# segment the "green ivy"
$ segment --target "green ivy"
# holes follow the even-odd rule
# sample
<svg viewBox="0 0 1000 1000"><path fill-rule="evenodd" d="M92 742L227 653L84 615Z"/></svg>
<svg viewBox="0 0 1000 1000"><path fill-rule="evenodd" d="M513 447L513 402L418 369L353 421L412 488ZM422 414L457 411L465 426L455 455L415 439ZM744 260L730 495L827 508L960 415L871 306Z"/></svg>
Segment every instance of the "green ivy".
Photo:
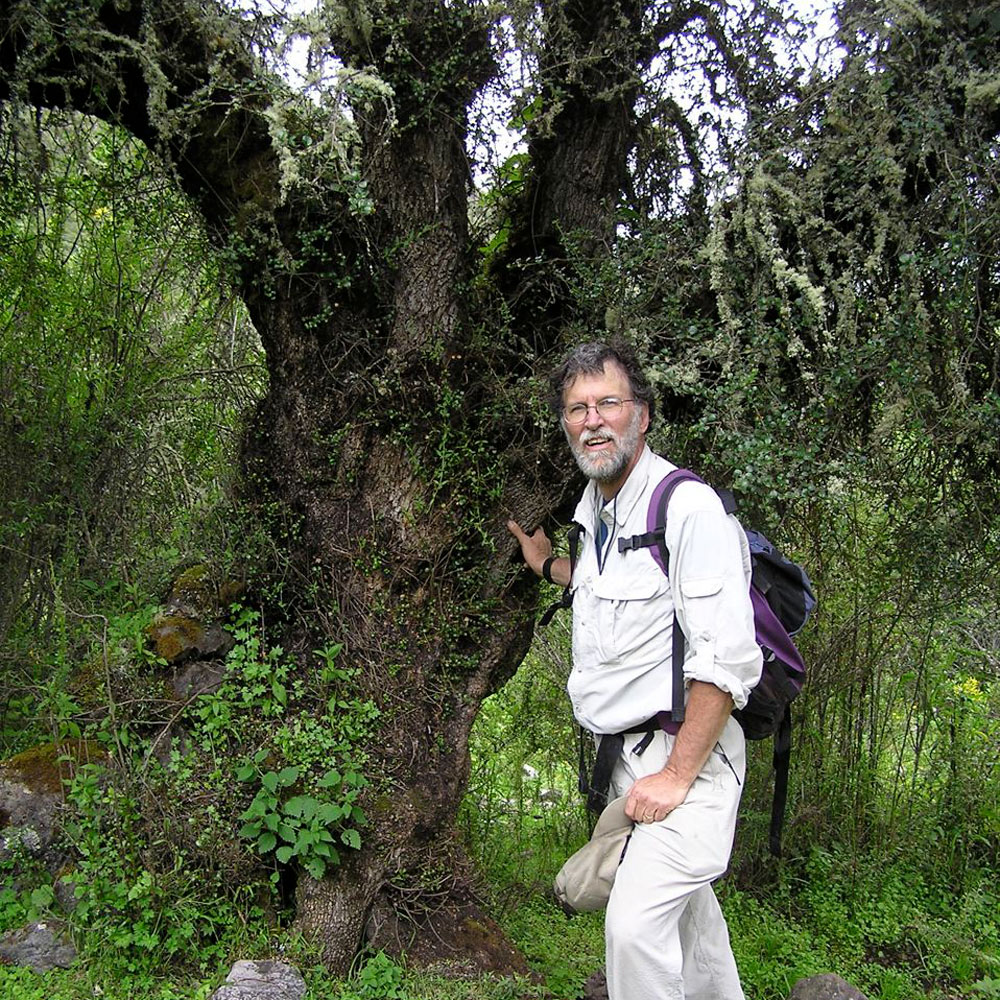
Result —
<svg viewBox="0 0 1000 1000"><path fill-rule="evenodd" d="M303 768L290 766L277 770L260 771L260 767L270 751L263 749L254 754L252 761L239 768L235 774L241 782L259 782L260 787L251 804L241 817L245 822L238 835L254 842L256 851L262 855L273 854L280 863L287 864L294 859L315 878L322 878L328 866L334 866L340 863L339 844L356 850L361 847L361 836L358 828L367 822L365 814L357 804L358 794L369 784L363 776L350 770L342 774L335 769L327 770L315 783L315 794L298 793L282 801L282 795L300 782Z"/></svg>

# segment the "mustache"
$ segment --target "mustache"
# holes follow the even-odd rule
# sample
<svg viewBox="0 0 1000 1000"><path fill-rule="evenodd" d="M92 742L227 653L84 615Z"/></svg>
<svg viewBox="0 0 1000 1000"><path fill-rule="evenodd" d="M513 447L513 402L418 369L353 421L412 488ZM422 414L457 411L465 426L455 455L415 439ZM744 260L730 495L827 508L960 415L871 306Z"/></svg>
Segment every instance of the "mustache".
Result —
<svg viewBox="0 0 1000 1000"><path fill-rule="evenodd" d="M582 445L587 444L594 440L608 440L617 444L621 442L618 434L608 428L601 429L589 429L582 431L577 441Z"/></svg>

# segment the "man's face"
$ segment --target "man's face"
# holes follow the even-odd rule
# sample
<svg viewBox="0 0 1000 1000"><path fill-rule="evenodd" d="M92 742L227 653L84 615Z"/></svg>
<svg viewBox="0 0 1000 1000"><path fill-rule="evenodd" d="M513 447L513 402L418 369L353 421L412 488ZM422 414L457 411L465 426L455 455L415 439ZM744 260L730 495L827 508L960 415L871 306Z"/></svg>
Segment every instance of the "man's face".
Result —
<svg viewBox="0 0 1000 1000"><path fill-rule="evenodd" d="M634 401L625 403L617 415L602 414L597 407L598 402L612 398L632 400L632 390L627 376L617 363L607 361L602 374L578 376L563 393L564 408L580 403L588 406L584 420L579 423L571 423L564 417L562 423L573 454L584 474L598 483L606 497L610 497L621 487L641 453L648 424L648 410L645 404Z"/></svg>

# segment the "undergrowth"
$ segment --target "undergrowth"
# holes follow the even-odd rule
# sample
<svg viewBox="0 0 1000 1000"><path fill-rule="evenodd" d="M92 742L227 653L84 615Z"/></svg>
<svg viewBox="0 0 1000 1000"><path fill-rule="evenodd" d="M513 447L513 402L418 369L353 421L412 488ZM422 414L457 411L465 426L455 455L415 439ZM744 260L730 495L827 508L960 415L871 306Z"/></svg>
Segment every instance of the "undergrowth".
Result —
<svg viewBox="0 0 1000 1000"><path fill-rule="evenodd" d="M93 739L110 753L108 765L79 765L65 787L71 810L65 829L77 862L67 877L54 883L21 845L8 841L0 866L0 933L33 920L67 919L59 901L70 892L77 906L67 920L83 955L76 968L41 974L0 964L0 995L6 1000L77 1000L99 996L112 1000L197 1000L211 996L237 957L283 958L304 971L310 1000L529 1000L578 1000L589 976L603 967L603 915L565 916L551 899L551 882L565 858L587 839L590 827L575 785L580 746L564 700L565 634L542 639L511 682L484 704L471 741L472 776L458 825L482 873L486 906L523 953L533 974L531 981L487 976L457 979L406 967L381 954L364 956L347 979L331 978L286 928L278 908L276 876L282 863L324 864L357 845L357 775L351 755L372 722L372 708L351 698L349 673L339 666L336 645L313 651L320 665L307 686L283 650L269 642L257 613L236 609L226 680L216 694L196 698L186 709L191 744L213 768L197 767L175 748L152 754L147 730L122 707L114 718L90 723L70 687L69 653L34 705L13 703L3 720L7 753L24 745L25 736ZM1000 898L995 871L970 847L960 867L940 862L956 853L956 835L940 830L941 856L917 836L844 844L831 834L810 844L797 834L784 861L762 865L757 859L767 827L755 819L765 813L750 784L731 872L717 885L748 1000L785 1000L798 978L834 971L874 999L949 1000L1000 996ZM101 645L105 675L120 684L132 656L144 671L140 638L150 612L147 606L107 621ZM142 760L144 782L109 781L113 766ZM172 800L173 812L149 808L151 792ZM150 814L171 820L155 837ZM176 828L181 810L193 822L188 832ZM43 729L31 721L33 708L49 720ZM291 713L292 705L309 705L311 712Z"/></svg>

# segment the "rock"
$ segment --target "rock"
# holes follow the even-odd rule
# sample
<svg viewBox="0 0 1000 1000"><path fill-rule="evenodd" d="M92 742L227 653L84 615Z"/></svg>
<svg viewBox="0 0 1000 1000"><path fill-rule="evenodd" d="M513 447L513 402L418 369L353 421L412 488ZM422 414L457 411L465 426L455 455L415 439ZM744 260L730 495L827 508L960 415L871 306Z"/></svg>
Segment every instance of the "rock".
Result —
<svg viewBox="0 0 1000 1000"><path fill-rule="evenodd" d="M608 1000L608 991L606 977L604 970L598 970L589 977L584 986L582 996L584 1000Z"/></svg>
<svg viewBox="0 0 1000 1000"><path fill-rule="evenodd" d="M0 860L25 853L40 859L50 872L55 872L64 861L55 851L58 810L63 801L63 781L69 779L79 765L87 762L105 763L108 755L99 744L83 741L68 741L63 743L39 745L0 763Z"/></svg>
<svg viewBox="0 0 1000 1000"><path fill-rule="evenodd" d="M820 975L801 979L796 982L789 996L789 1000L868 1000L863 993L836 974L828 973Z"/></svg>
<svg viewBox="0 0 1000 1000"><path fill-rule="evenodd" d="M175 697L181 701L198 695L212 693L220 687L225 677L226 670L223 662L216 660L194 662L185 670L174 678L172 686Z"/></svg>
<svg viewBox="0 0 1000 1000"><path fill-rule="evenodd" d="M209 619L217 610L217 587L211 567L202 562L179 570L173 577L165 603L165 611L169 614L176 614L195 619Z"/></svg>
<svg viewBox="0 0 1000 1000"><path fill-rule="evenodd" d="M302 1000L307 990L306 984L298 970L288 964L267 960L259 961L244 960L235 963L222 986L213 993L210 1000Z"/></svg>
<svg viewBox="0 0 1000 1000"><path fill-rule="evenodd" d="M65 936L61 927L39 922L5 934L0 939L0 961L19 966L31 967L36 972L46 972L56 968L67 968L71 966L76 957L76 950L72 944Z"/></svg>
<svg viewBox="0 0 1000 1000"><path fill-rule="evenodd" d="M207 564L199 563L182 570L174 577L164 610L168 614L177 614L181 616L206 622L216 620L236 595L238 586L232 581L218 582L213 568Z"/></svg>
<svg viewBox="0 0 1000 1000"><path fill-rule="evenodd" d="M217 581L213 568L205 564L197 564L181 571L174 579L161 611L147 629L146 634L156 655L172 666L191 659L208 659L225 656L233 646L232 636L218 623L225 617L230 606L243 593L243 584L232 580Z"/></svg>
<svg viewBox="0 0 1000 1000"><path fill-rule="evenodd" d="M178 614L160 614L145 631L156 655L169 664L174 665L189 659L223 656L232 648L232 636L217 624L209 624Z"/></svg>

